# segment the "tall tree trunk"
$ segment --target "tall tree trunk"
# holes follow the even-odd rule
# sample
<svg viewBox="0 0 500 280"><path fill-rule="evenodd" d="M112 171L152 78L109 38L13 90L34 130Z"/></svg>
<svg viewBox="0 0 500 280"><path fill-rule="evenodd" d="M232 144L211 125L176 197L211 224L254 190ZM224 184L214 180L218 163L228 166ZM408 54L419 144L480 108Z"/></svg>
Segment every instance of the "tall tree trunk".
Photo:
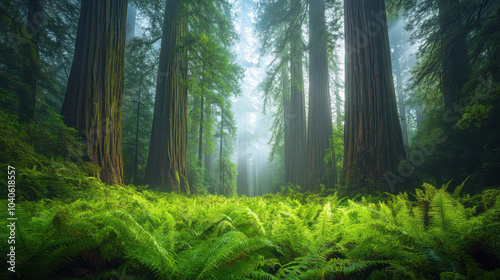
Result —
<svg viewBox="0 0 500 280"><path fill-rule="evenodd" d="M206 152L210 149L206 148L205 150L206 155L205 153L204 165L206 173L207 175L212 169L212 155L214 151L213 151L209 153ZM209 120L212 118L212 114L211 110L212 106L211 101L209 98L207 101L207 106L205 106L207 110L205 119ZM206 136L205 138L205 142L208 143L208 141L210 141ZM206 147L209 145L207 143L207 145Z"/></svg>
<svg viewBox="0 0 500 280"><path fill-rule="evenodd" d="M136 18L137 10L134 3L131 1L130 1L128 6L127 19L127 24L126 41L128 41L134 37L136 21Z"/></svg>
<svg viewBox="0 0 500 280"><path fill-rule="evenodd" d="M142 73L141 71L140 76L139 88L137 104L136 119L136 128L135 147L135 151L133 175L134 184L138 183L137 173L138 167L138 160L139 136L139 132L140 114L141 94L141 90L140 86L142 85Z"/></svg>
<svg viewBox="0 0 500 280"><path fill-rule="evenodd" d="M293 31L291 42L291 57L290 61L291 77L291 88L289 112L290 128L289 141L290 152L287 164L289 171L286 175L287 183L302 185L305 179L304 161L305 163L306 133L305 100L303 89L303 76L302 61L303 57L301 33L301 24L299 23L300 5L300 1L295 0L291 11L295 16L297 22L294 22Z"/></svg>
<svg viewBox="0 0 500 280"><path fill-rule="evenodd" d="M385 174L396 169L400 160L405 154L397 110L396 100L393 82L385 5L384 0L344 0L346 51L346 101L345 136L343 182L353 190L376 185L378 189L389 190L385 186Z"/></svg>
<svg viewBox="0 0 500 280"><path fill-rule="evenodd" d="M394 71L396 76L397 88L397 94L399 113L400 120L400 124L402 132L403 142L405 146L409 146L406 118L406 113L404 101L404 97L403 84L400 65L399 58L400 60L400 49L396 45L395 49L393 61L394 61Z"/></svg>
<svg viewBox="0 0 500 280"><path fill-rule="evenodd" d="M200 96L200 114L199 133L199 142L198 159L198 163L200 168L202 167L203 147L203 131L204 111L204 97L202 96Z"/></svg>
<svg viewBox="0 0 500 280"><path fill-rule="evenodd" d="M446 108L452 108L450 107L461 98L460 93L463 85L468 81L471 70L468 55L466 37L466 32L463 26L459 0L438 0L440 31L441 36L442 66L442 87L444 98L444 103Z"/></svg>
<svg viewBox="0 0 500 280"><path fill-rule="evenodd" d="M237 186L237 190L239 195L245 195L250 196L249 188L248 165L248 161L247 132L245 131L240 134L238 141L238 169Z"/></svg>
<svg viewBox="0 0 500 280"><path fill-rule="evenodd" d="M224 188L224 171L223 166L224 168L223 160L224 162L223 151L223 133L224 129L223 122L223 109L221 106L221 121L220 140L220 147L219 154L220 152L219 167L220 170L219 175L219 180L221 183L220 190L219 194L223 194Z"/></svg>
<svg viewBox="0 0 500 280"><path fill-rule="evenodd" d="M123 170L121 117L122 113L122 101L124 86L124 66L127 0L109 1L83 0L81 6L81 13L78 26L75 53L61 114L64 116L64 120L67 125L76 128L86 140L88 155L92 163L101 167L100 177L104 182L120 184L123 182Z"/></svg>
<svg viewBox="0 0 500 280"><path fill-rule="evenodd" d="M187 87L182 83L182 79L186 79L187 70L186 52L177 48L186 29L185 22L177 17L179 5L179 0L167 0L166 5L162 36L155 102L151 139L147 166L145 176L145 182L164 191L191 193L190 192L187 176L186 163L187 129Z"/></svg>
<svg viewBox="0 0 500 280"><path fill-rule="evenodd" d="M335 92L335 106L336 120L336 124L339 128L342 124L342 119L341 104L342 100L339 93L340 92L339 87L340 82L339 79L338 74L336 71L335 76L336 89Z"/></svg>
<svg viewBox="0 0 500 280"><path fill-rule="evenodd" d="M42 8L43 2L39 0L29 0L27 4L27 30L30 30L29 35L30 36L27 40L22 49L23 53L23 63L22 82L27 86L19 91L19 115L21 121L26 122L33 120L35 109L37 85L37 75L39 64L38 60L39 40L40 37L39 22L43 10Z"/></svg>
<svg viewBox="0 0 500 280"><path fill-rule="evenodd" d="M310 188L319 183L332 184L335 180L335 170L327 176L324 158L329 147L329 141L333 133L332 125L331 106L331 100L329 88L329 82L328 59L326 45L326 36L325 5L324 0L309 0L309 42L310 46L309 51L309 98L308 121L307 146L307 156L308 176L307 183ZM332 161L335 158L333 154Z"/></svg>
<svg viewBox="0 0 500 280"><path fill-rule="evenodd" d="M284 156L285 170L285 174L289 174L290 170L289 164L291 164L289 159L291 155L292 151L290 145L290 123L291 119L290 108L290 102L289 89L290 91L288 73L286 67L283 67L282 71L283 71L282 75L283 91L283 101L284 135Z"/></svg>

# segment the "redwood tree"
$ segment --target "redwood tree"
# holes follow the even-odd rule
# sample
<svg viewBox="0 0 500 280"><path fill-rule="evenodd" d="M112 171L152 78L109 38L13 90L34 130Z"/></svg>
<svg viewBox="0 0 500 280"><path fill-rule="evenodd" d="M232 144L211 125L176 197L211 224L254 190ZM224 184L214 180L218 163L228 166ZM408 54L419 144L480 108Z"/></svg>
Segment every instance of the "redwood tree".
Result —
<svg viewBox="0 0 500 280"><path fill-rule="evenodd" d="M156 90L154 114L148 161L145 176L145 182L154 187L164 191L172 191L190 193L187 176L186 163L187 131L187 88L183 81L187 79L187 60L185 50L180 49L181 39L187 30L186 21L178 16L181 6L178 0L167 0L165 9L157 83Z"/></svg>
<svg viewBox="0 0 500 280"><path fill-rule="evenodd" d="M290 100L288 109L289 115L286 116L285 123L288 121L289 134L288 132L289 139L284 140L289 142L288 146L290 154L284 156L288 162L284 164L288 168L286 176L287 183L302 185L305 181L305 174L304 163L306 159L305 155L306 149L306 127L305 104L305 100L303 88L303 64L302 31L301 33L302 24L300 15L301 7L299 0L294 0L290 11L292 18L290 29L291 38L290 41L290 69L291 73L290 82Z"/></svg>
<svg viewBox="0 0 500 280"><path fill-rule="evenodd" d="M29 31L29 35L22 49L24 62L23 60L22 82L26 85L19 92L19 110L20 120L26 122L32 120L34 116L38 76L39 66L38 57L40 36L39 23L41 15L43 11L42 8L43 2L38 0L29 0L27 3L27 28Z"/></svg>
<svg viewBox="0 0 500 280"><path fill-rule="evenodd" d="M344 0L346 52L345 62L346 68L346 103L344 161L343 181L353 190L375 185L380 189L385 183L384 174L394 170L405 155L398 115L392 73L386 13L384 0Z"/></svg>
<svg viewBox="0 0 500 280"><path fill-rule="evenodd" d="M335 178L328 178L326 171L326 165L324 160L329 144L329 140L333 134L331 110L331 101L329 89L329 80L328 61L326 41L325 5L324 0L309 0L309 7L309 93L308 125L307 140L307 157L308 175L307 184L311 187L318 183L326 183L335 182ZM334 177L335 172L331 173Z"/></svg>
<svg viewBox="0 0 500 280"><path fill-rule="evenodd" d="M74 57L65 98L61 112L67 125L74 127L80 132L86 141L89 160L101 168L100 177L104 182L119 184L123 183L121 118L122 114L122 99L124 87L124 61L126 28L127 0L108 1L90 0L82 0Z"/></svg>
<svg viewBox="0 0 500 280"><path fill-rule="evenodd" d="M445 107L449 108L461 98L460 93L463 86L469 79L470 71L466 38L467 36L466 31L463 26L459 0L437 0L439 11L438 17L440 26L441 42L442 74L442 87Z"/></svg>

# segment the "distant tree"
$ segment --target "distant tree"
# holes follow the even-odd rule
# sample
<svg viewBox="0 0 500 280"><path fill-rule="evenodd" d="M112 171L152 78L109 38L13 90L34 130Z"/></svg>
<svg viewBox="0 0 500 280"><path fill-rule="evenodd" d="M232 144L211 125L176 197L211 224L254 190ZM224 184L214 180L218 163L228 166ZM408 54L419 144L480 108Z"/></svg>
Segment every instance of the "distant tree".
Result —
<svg viewBox="0 0 500 280"><path fill-rule="evenodd" d="M275 55L275 59L269 67L266 79L261 85L266 97L266 103L271 104L276 103L282 113L275 120L274 129L274 151L280 144L285 150L284 158L285 176L285 182L300 185L305 184L307 170L303 165L306 159L306 125L303 62L304 44L302 40L302 29L306 15L305 3L300 0L281 0L279 1L262 3L259 7L259 17L257 25L259 36L263 44L261 52L265 53L272 51ZM281 89L276 89L275 85L281 85ZM278 74L281 74L281 79L278 79ZM291 71L289 77L287 71Z"/></svg>
<svg viewBox="0 0 500 280"><path fill-rule="evenodd" d="M127 20L127 26L126 41L127 41L131 40L134 36L136 23L137 9L134 4L133 1L130 1L128 5Z"/></svg>
<svg viewBox="0 0 500 280"><path fill-rule="evenodd" d="M123 0L108 2L93 0L83 0L82 3L74 57L65 97L61 113L66 124L77 129L86 140L88 155L91 162L100 167L100 177L105 183L123 184L122 135L121 121L122 111L122 100L124 85L124 63L127 7L127 1Z"/></svg>
<svg viewBox="0 0 500 280"><path fill-rule="evenodd" d="M153 115L154 101L153 95L157 72L156 59L157 57L156 52L150 45L144 44L142 40L136 39L128 43L126 51L125 74L125 86L123 104L123 115L122 119L123 131L124 176L127 183L132 183L137 184L141 183L144 176L147 160Z"/></svg>
<svg viewBox="0 0 500 280"><path fill-rule="evenodd" d="M463 85L468 81L471 69L468 54L466 38L467 34L462 23L462 18L460 4L460 0L437 0L439 12L439 19L441 39L442 75L442 87L445 107L449 108L461 98L461 93Z"/></svg>
<svg viewBox="0 0 500 280"><path fill-rule="evenodd" d="M49 117L49 111L60 111L65 96L69 73L73 57L76 36L80 2L73 0L63 0L59 1L0 1L0 31L2 38L0 45L0 63L2 67L0 71L0 87L8 91L2 93L1 106L10 112L19 115L22 121L42 121L45 117Z"/></svg>
<svg viewBox="0 0 500 280"><path fill-rule="evenodd" d="M248 131L241 131L238 140L238 170L237 187L237 191L239 195L245 195L250 196L249 183L249 158L248 135Z"/></svg>
<svg viewBox="0 0 500 280"><path fill-rule="evenodd" d="M231 161L230 157L233 151L233 142L235 141L236 131L236 125L231 110L231 103L228 99L219 104L220 124L220 131L214 136L219 137L219 157L216 164L219 177L218 188L217 193L227 196L233 196L236 192L236 188L237 188L235 180L237 173L235 164Z"/></svg>
<svg viewBox="0 0 500 280"><path fill-rule="evenodd" d="M451 0L427 0L421 1L411 0L389 1L392 10L402 10L410 19L408 27L414 31L413 37L424 42L420 49L421 62L415 73L415 83L420 85L423 81L428 84L432 82L438 84L444 100L445 107L449 108L462 97L461 92L464 85L470 77L471 69L467 39L467 28L463 22L473 22L475 17L482 18L483 9L489 6L488 1L478 0L467 1ZM466 2L472 2L473 7L464 8Z"/></svg>
<svg viewBox="0 0 500 280"><path fill-rule="evenodd" d="M379 188L385 184L385 174L396 169L400 161L405 155L398 117L395 93L393 83L385 4L383 0L344 0L345 7L346 67L346 102L344 164L343 181L354 191L375 185Z"/></svg>
<svg viewBox="0 0 500 280"><path fill-rule="evenodd" d="M39 30L43 14L43 2L38 0L29 0L27 4L27 25L26 23L27 30L30 30L30 35L27 39L27 41L23 46L23 50L22 50L24 59L23 64L22 82L26 85L22 87L19 93L19 113L21 121L27 122L33 120L35 109L36 96L39 71L39 48L40 34L41 30Z"/></svg>
<svg viewBox="0 0 500 280"><path fill-rule="evenodd" d="M399 28L389 33L390 42L393 49L392 56L391 54L394 75L396 78L396 90L400 121L400 124L402 131L403 142L405 146L409 146L408 134L407 121L405 103L405 97L402 73L404 69L401 65L400 61L404 59L403 54L404 50L402 49L409 43L403 35L405 33ZM392 21L394 28L401 26L402 19ZM391 29L391 26L388 27Z"/></svg>

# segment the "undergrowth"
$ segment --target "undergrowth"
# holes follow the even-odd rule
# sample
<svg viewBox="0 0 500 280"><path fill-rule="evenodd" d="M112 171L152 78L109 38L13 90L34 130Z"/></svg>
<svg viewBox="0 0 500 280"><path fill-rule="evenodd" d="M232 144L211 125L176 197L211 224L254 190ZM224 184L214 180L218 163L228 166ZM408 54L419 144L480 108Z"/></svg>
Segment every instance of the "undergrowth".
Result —
<svg viewBox="0 0 500 280"><path fill-rule="evenodd" d="M291 191L287 195L273 194L252 198L158 193L141 186L108 186L91 176L92 169L83 162L71 162L65 154L78 149L79 141L74 131L61 132L67 137L55 137L50 141L42 140L65 128L57 118L46 128L32 124L23 127L9 120L9 115L0 113L0 128L5 132L0 138L2 146L2 169L6 170L6 164L15 165L19 175L16 184L16 261L15 274L7 270L7 254L11 245L6 242L9 232L2 225L0 248L2 255L0 279L372 279L500 279L500 191L488 190L475 197L460 194L461 185L451 194L445 185L439 189L426 183L413 194L387 194L383 197L360 196L350 199L331 194L327 196L309 195ZM0 220L7 221L7 203L1 203ZM27 137L34 132L41 137Z"/></svg>
<svg viewBox="0 0 500 280"><path fill-rule="evenodd" d="M219 196L190 196L159 193L130 186L108 186L96 181L81 181L86 185L79 199L69 203L56 199L42 199L35 201L25 201L17 205L17 227L16 254L18 258L15 275L3 268L4 278L23 279L71 279L92 277L96 279L132 279L124 276L132 276L136 279L498 279L500 275L498 264L500 258L499 223L500 196L481 215L474 215L474 208L464 208L461 198L427 184L417 192L416 201L410 201L407 194L389 195L387 201L375 203L364 197L357 201L338 199L335 195L309 201L274 195L251 198L244 197L226 198ZM7 242L2 242L2 252L8 251ZM1 209L2 220L6 220L6 209ZM2 241L7 239L6 233L2 231Z"/></svg>

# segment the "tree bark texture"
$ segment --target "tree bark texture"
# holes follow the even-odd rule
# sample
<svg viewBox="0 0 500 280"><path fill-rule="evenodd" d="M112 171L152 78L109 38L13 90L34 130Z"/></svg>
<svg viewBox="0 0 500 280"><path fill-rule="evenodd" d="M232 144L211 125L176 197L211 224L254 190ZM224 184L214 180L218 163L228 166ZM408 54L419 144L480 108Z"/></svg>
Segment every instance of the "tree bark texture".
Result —
<svg viewBox="0 0 500 280"><path fill-rule="evenodd" d="M398 116L392 73L386 13L384 0L344 0L345 9L346 67L346 101L345 136L343 182L349 186L351 190L374 186L384 188L385 183L384 174L396 169L400 160L405 157L405 153Z"/></svg>
<svg viewBox="0 0 500 280"><path fill-rule="evenodd" d="M154 114L148 161L145 176L145 182L154 187L166 192L179 192L190 193L187 175L186 162L187 134L187 87L182 83L187 77L187 63L185 51L178 48L182 37L187 29L185 21L177 17L179 6L179 0L167 0L163 27L158 74L157 81Z"/></svg>
<svg viewBox="0 0 500 280"><path fill-rule="evenodd" d="M309 98L308 121L307 144L307 157L308 175L307 184L310 188L320 183L329 184L335 182L335 172L327 176L326 171L326 166L324 159L329 145L329 141L333 133L331 109L331 100L329 88L329 82L328 59L326 45L326 36L325 5L324 0L309 0L309 23L310 27L309 36ZM333 178L327 177L333 176Z"/></svg>
<svg viewBox="0 0 500 280"><path fill-rule="evenodd" d="M78 27L75 52L65 98L61 112L67 125L76 128L82 135L86 141L89 160L101 168L100 177L103 182L121 184L123 180L122 135L122 101L124 86L124 64L127 4L126 0L111 1L83 0L81 6L81 12Z"/></svg>

